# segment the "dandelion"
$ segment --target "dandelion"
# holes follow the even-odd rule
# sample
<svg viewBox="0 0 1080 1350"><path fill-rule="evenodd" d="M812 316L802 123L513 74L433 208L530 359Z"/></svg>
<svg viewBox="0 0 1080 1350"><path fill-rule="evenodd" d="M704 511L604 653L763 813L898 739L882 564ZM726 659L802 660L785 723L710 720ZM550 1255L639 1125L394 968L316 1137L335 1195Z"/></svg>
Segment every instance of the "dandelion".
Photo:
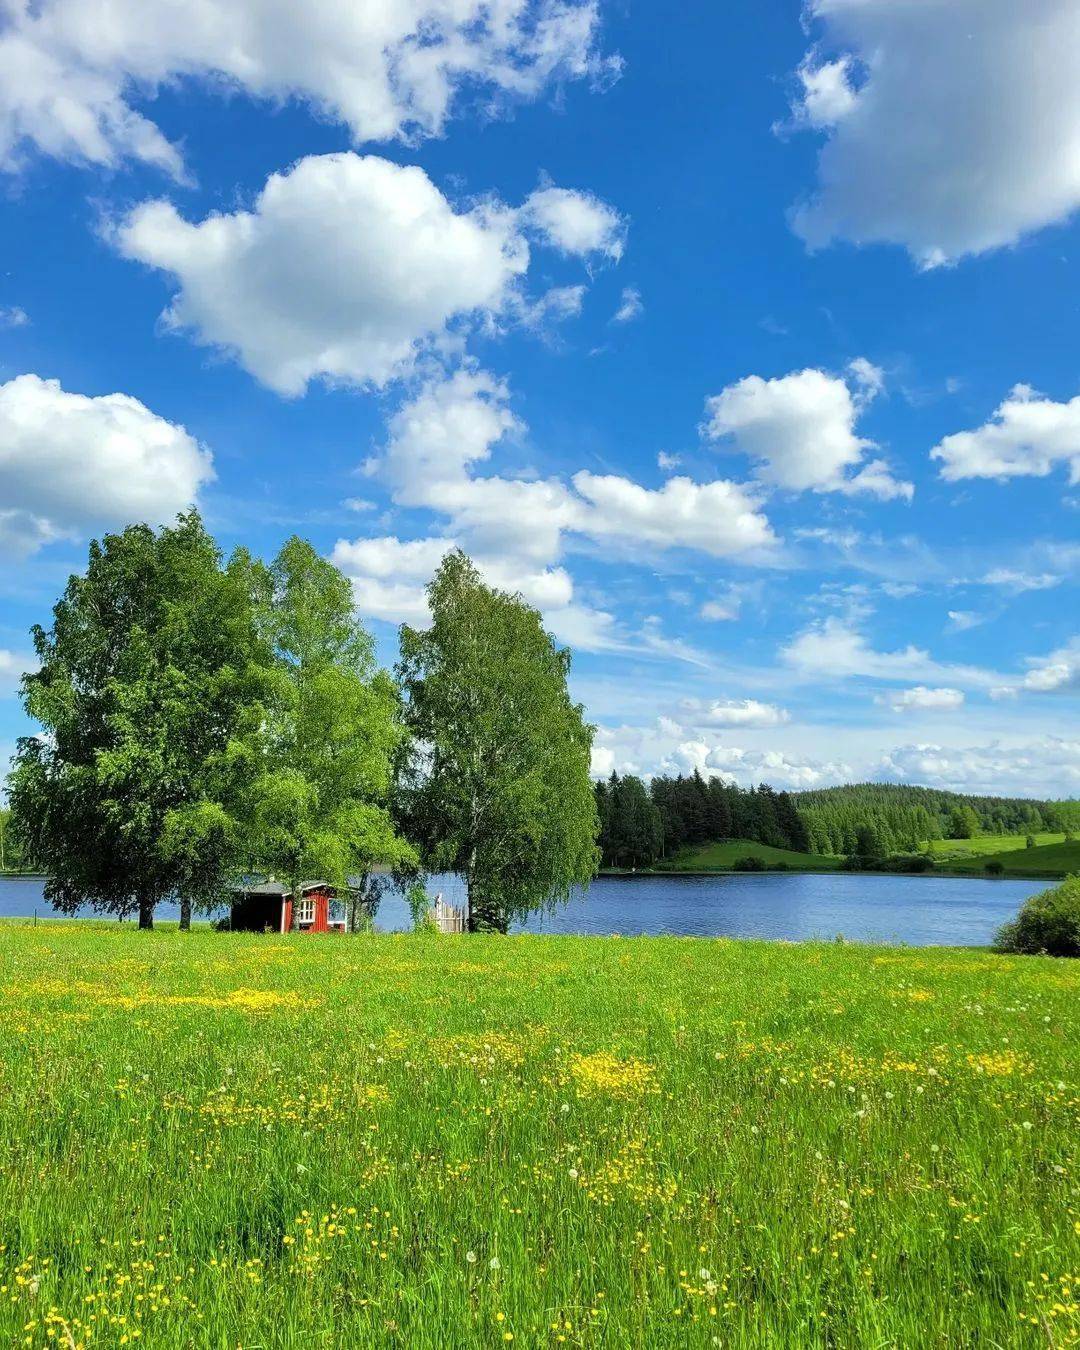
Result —
<svg viewBox="0 0 1080 1350"><path fill-rule="evenodd" d="M466 1251L465 1259L470 1264L475 1264L478 1258L476 1252L472 1250Z"/></svg>

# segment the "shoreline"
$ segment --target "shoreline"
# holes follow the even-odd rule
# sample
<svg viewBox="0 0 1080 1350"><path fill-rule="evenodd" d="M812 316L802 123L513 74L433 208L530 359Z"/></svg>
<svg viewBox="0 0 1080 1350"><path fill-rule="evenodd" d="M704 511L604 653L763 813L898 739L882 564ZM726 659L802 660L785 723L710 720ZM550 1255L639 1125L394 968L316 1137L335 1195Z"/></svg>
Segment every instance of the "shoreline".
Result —
<svg viewBox="0 0 1080 1350"><path fill-rule="evenodd" d="M609 878L631 879L635 877L697 878L727 876L760 877L791 875L840 876L882 876L896 878L923 879L929 878L998 881L1045 881L1049 884L1066 879L1068 872L1025 872L1015 871L999 875L989 875L983 870L942 869L932 868L922 872L909 872L867 868L855 870L841 868L787 867L767 867L762 870L742 870L727 868L701 869L601 869L594 879Z"/></svg>

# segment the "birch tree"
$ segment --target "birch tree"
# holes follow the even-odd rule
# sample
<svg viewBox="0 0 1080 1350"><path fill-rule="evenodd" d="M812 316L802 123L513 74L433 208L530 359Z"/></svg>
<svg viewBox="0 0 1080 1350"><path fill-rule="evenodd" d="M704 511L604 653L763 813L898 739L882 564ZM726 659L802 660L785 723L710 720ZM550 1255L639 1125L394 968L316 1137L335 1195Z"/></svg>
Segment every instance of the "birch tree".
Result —
<svg viewBox="0 0 1080 1350"><path fill-rule="evenodd" d="M427 590L433 623L423 632L403 625L398 670L410 738L400 769L401 809L407 832L419 845L427 868L460 873L467 887L469 931L506 931L511 919L566 899L574 885L588 882L598 866L596 805L589 774L592 731L566 689L571 657L544 630L540 614L519 597L487 587L468 558L459 551L448 554Z"/></svg>

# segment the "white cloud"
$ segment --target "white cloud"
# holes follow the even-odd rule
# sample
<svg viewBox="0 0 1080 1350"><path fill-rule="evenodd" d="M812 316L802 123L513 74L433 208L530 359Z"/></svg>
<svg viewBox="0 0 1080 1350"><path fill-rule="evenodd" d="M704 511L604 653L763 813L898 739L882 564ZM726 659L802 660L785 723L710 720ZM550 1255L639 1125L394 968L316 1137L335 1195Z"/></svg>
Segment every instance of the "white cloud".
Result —
<svg viewBox="0 0 1080 1350"><path fill-rule="evenodd" d="M0 698L12 696L17 692L23 674L37 668L37 661L33 655L0 648Z"/></svg>
<svg viewBox="0 0 1080 1350"><path fill-rule="evenodd" d="M828 132L819 156L816 193L793 213L794 228L813 248L837 239L901 244L925 268L1014 243L1030 231L1067 219L1080 204L1080 10L1072 0L921 0L917 3L885 3L881 0L810 0L809 13L823 24L822 37L798 71L803 91L795 109L796 121Z"/></svg>
<svg viewBox="0 0 1080 1350"><path fill-rule="evenodd" d="M445 337L452 322L502 310L529 262L528 248L509 208L486 203L459 214L420 168L344 153L306 157L285 173L271 175L251 210L210 216L196 225L188 222L165 200L142 204L116 229L116 243L123 254L172 274L180 287L165 317L171 327L190 330L198 341L232 352L255 377L284 395L300 395L312 378L379 386L410 369L420 350Z"/></svg>
<svg viewBox="0 0 1080 1350"><path fill-rule="evenodd" d="M533 302L522 290L531 255L524 229L532 208L512 208L490 198L458 211L421 168L346 152L309 156L268 179L251 208L189 222L167 200L144 202L113 228L112 238L120 253L173 276L178 289L163 318L167 326L233 355L258 380L286 396L302 395L311 379L379 388L411 372L421 354L458 349L469 326L484 325L492 332L503 321L539 328L580 311L584 286L557 286ZM583 195L552 188L563 202ZM589 213L604 205L584 196Z"/></svg>
<svg viewBox="0 0 1080 1350"><path fill-rule="evenodd" d="M971 611L959 611L949 610L947 614L949 631L956 632L967 631L981 625L987 621L987 616Z"/></svg>
<svg viewBox="0 0 1080 1350"><path fill-rule="evenodd" d="M601 254L616 261L621 257L625 244L626 224L614 209L590 193L548 185L532 193L521 208L518 218L525 227L534 231L548 244L564 254L580 257Z"/></svg>
<svg viewBox="0 0 1080 1350"><path fill-rule="evenodd" d="M29 325L29 317L25 310L18 306L10 306L8 307L0 307L0 328L11 329L23 327Z"/></svg>
<svg viewBox="0 0 1080 1350"><path fill-rule="evenodd" d="M424 383L390 420L386 453L367 462L366 471L384 478L398 504L431 509L449 518L451 532L470 553L552 563L560 556L567 533L594 539L644 542L656 548L688 547L716 556L754 557L767 553L777 542L753 492L727 480L698 484L686 478L670 478L661 489L647 489L627 478L580 471L569 485L558 479L512 479L496 475L477 476L476 469L490 459L493 449L507 437L524 435L524 428L507 407L509 392L504 382L469 365L448 376L437 376Z"/></svg>
<svg viewBox="0 0 1080 1350"><path fill-rule="evenodd" d="M1071 484L1080 483L1080 395L1066 403L1058 403L1040 396L1028 386L1018 384L995 412L992 419L979 428L947 436L931 451L931 458L942 462L941 477L950 482L979 478L1003 480L1021 476L1045 477L1060 466L1067 467Z"/></svg>
<svg viewBox="0 0 1080 1350"><path fill-rule="evenodd" d="M659 774L691 773L696 769L706 776L715 775L748 786L764 782L780 789L814 788L851 780L852 768L842 761L818 761L775 748L755 749L730 745L701 737L669 718L663 717L646 726L599 727L594 741L592 771L598 777L614 771L650 777Z"/></svg>
<svg viewBox="0 0 1080 1350"><path fill-rule="evenodd" d="M799 633L780 653L784 662L809 677L833 679L858 677L896 682L912 679L934 680L943 678L968 687L986 687L995 683L996 677L990 672L974 667L946 664L935 661L927 652L912 645L893 652L880 652L873 649L864 635L843 618L831 616Z"/></svg>
<svg viewBox="0 0 1080 1350"><path fill-rule="evenodd" d="M703 603L700 608L700 617L708 621L715 622L733 621L738 618L740 607L738 600L726 601L711 600Z"/></svg>
<svg viewBox="0 0 1080 1350"><path fill-rule="evenodd" d="M18 554L30 553L56 537L77 538L97 528L122 526L134 521L163 522L195 501L201 487L213 478L211 455L182 427L157 416L135 398L118 393L93 398L63 391L59 382L24 373L0 387L0 548Z"/></svg>
<svg viewBox="0 0 1080 1350"><path fill-rule="evenodd" d="M806 369L778 378L746 377L706 400L705 436L714 441L731 439L734 449L755 461L757 478L772 486L795 491L866 493L882 499L913 497L913 485L894 479L883 459L865 461L866 452L876 448L873 442L856 434L857 418L882 387L882 372L861 358L849 366L849 381L817 369Z"/></svg>
<svg viewBox="0 0 1080 1350"><path fill-rule="evenodd" d="M366 615L394 622L424 623L430 618L424 589L447 553L457 545L453 539L434 537L405 541L392 536L337 542L331 555L333 563L352 579L357 609ZM528 568L515 565L512 560L479 557L473 558L488 584L521 595L541 609L560 609L569 605L573 594L572 581L563 568Z"/></svg>
<svg viewBox="0 0 1080 1350"><path fill-rule="evenodd" d="M770 728L785 724L791 719L788 711L775 705L748 698L743 700L723 699L706 702L695 699L684 699L680 705L680 713L693 727L723 727Z"/></svg>
<svg viewBox="0 0 1080 1350"><path fill-rule="evenodd" d="M619 306L612 318L612 322L619 323L628 323L639 317L645 311L640 292L636 287L625 287L622 292Z"/></svg>
<svg viewBox="0 0 1080 1350"><path fill-rule="evenodd" d="M635 633L606 610L577 599L569 572L558 564L571 536L664 549L679 546L761 562L776 541L753 492L731 482L698 483L672 478L659 490L646 489L626 478L580 472L568 484L558 478L512 478L480 472L503 441L521 441L526 431L508 407L507 384L470 363L449 374L438 372L420 384L390 419L385 450L366 461L363 472L386 483L396 505L432 511L445 519L444 533L430 539L406 541L393 537L338 542L333 558L353 579L358 606L373 617L414 622L427 615L422 587L447 549L458 545L467 551L491 585L520 593L543 611L546 623L560 640L589 651L630 651L702 665L709 660L687 643L664 635L658 619L647 619Z"/></svg>
<svg viewBox="0 0 1080 1350"><path fill-rule="evenodd" d="M720 558L768 551L777 543L775 537L752 492L741 485L725 480L699 484L685 477L670 478L660 490L650 490L624 477L580 471L573 478L574 486L591 508L577 526L593 539L614 538L647 543L659 548L678 547L693 548Z"/></svg>
<svg viewBox="0 0 1080 1350"><path fill-rule="evenodd" d="M661 450L657 455L657 466L663 471L670 471L680 466L682 462L682 458L680 455L671 453Z"/></svg>
<svg viewBox="0 0 1080 1350"><path fill-rule="evenodd" d="M877 697L876 702L897 712L920 711L953 711L964 705L965 697L963 691L952 688L931 688L921 685L900 691L893 691Z"/></svg>
<svg viewBox="0 0 1080 1350"><path fill-rule="evenodd" d="M1080 689L1080 637L1073 640L1042 658L1030 658L1027 663L1030 667L1026 674L1016 680L997 687L991 691L993 697L1005 697L1020 693L1059 693Z"/></svg>
<svg viewBox="0 0 1080 1350"><path fill-rule="evenodd" d="M1050 797L1074 795L1080 792L1080 741L1048 736L1026 741L996 741L986 745L955 747L929 743L900 746L889 752L875 769L874 776L956 791Z"/></svg>
<svg viewBox="0 0 1080 1350"><path fill-rule="evenodd" d="M993 568L982 579L982 584L999 587L1015 593L1050 589L1060 585L1064 578L1059 575L1048 573L1031 573L1008 567Z"/></svg>
<svg viewBox="0 0 1080 1350"><path fill-rule="evenodd" d="M598 8L594 0L385 0L373 5L319 0L296 6L265 0L153 0L98 0L8 0L0 43L0 166L17 167L29 147L55 157L110 166L132 157L182 176L181 152L131 102L185 77L229 93L238 90L276 104L295 98L307 101L317 116L347 124L355 142L440 134L465 89L477 95L489 111L497 101L534 99L550 83L589 76L599 79L618 74L618 58L603 59L597 54Z"/></svg>

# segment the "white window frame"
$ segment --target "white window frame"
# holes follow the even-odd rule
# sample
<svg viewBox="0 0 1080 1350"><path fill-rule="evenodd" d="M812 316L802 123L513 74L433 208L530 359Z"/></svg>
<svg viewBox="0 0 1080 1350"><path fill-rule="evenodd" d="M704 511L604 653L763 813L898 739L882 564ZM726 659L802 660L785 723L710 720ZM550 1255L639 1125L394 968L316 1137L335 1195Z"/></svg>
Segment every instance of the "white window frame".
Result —
<svg viewBox="0 0 1080 1350"><path fill-rule="evenodd" d="M315 921L315 913L316 897L312 894L299 897L295 904L294 917L296 927L306 924L313 925Z"/></svg>

